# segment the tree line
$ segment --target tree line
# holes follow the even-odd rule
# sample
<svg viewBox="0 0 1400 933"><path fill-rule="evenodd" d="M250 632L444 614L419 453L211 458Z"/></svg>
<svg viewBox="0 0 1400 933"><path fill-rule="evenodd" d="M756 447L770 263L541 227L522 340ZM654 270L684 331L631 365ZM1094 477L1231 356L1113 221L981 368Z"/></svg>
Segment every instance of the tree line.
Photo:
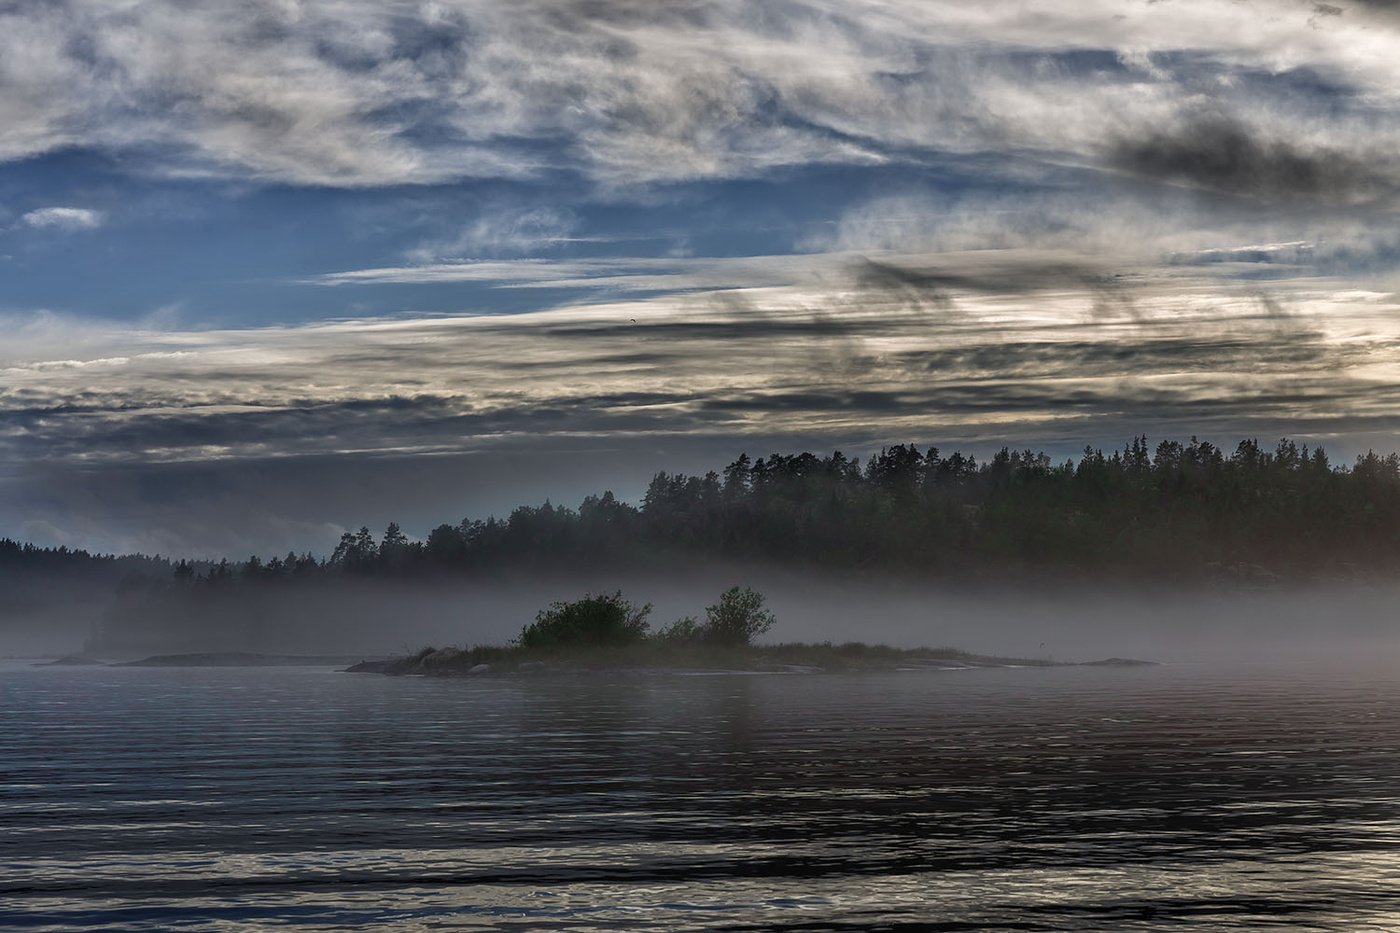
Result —
<svg viewBox="0 0 1400 933"><path fill-rule="evenodd" d="M44 547L8 538L0 538L0 611L17 598L41 600L45 590L59 580L117 589L139 589L154 579L168 579L175 564L160 556L95 554L83 549L73 549L66 546Z"/></svg>
<svg viewBox="0 0 1400 933"><path fill-rule="evenodd" d="M658 472L635 506L607 492L586 497L577 509L551 504L518 507L504 517L471 518L435 527L421 540L410 539L396 523L377 536L367 527L345 533L325 560L306 554L216 563L175 562L172 582L189 586L279 582L348 576L390 578L604 567L657 567L671 562L710 559L949 576L998 576L1023 572L1148 574L1343 574L1390 571L1400 567L1400 455L1367 453L1349 465L1333 466L1324 450L1282 439L1271 448L1244 439L1229 453L1209 442L1165 440L1154 446L1137 436L1117 451L1086 448L1079 458L1055 462L1046 453L1004 448L987 460L907 444L885 448L865 462L841 454L775 454L754 460L743 454L723 469L699 475Z"/></svg>

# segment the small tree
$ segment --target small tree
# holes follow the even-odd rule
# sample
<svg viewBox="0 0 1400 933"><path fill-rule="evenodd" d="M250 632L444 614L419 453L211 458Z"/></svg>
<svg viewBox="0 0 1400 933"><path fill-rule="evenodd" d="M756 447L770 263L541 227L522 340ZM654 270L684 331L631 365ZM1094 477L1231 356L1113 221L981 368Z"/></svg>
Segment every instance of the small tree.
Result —
<svg viewBox="0 0 1400 933"><path fill-rule="evenodd" d="M693 645L707 640L708 626L700 623L693 617L686 616L655 633L654 638L656 642L666 645Z"/></svg>
<svg viewBox="0 0 1400 933"><path fill-rule="evenodd" d="M555 602L538 614L535 622L526 626L515 641L524 648L550 648L558 646L616 646L639 642L646 637L648 626L647 617L652 609L651 603L636 607L618 591L612 594L587 595L581 599L570 602Z"/></svg>
<svg viewBox="0 0 1400 933"><path fill-rule="evenodd" d="M775 624L776 619L772 612L763 608L765 597L751 588L734 586L724 592L717 604L707 607L706 640L726 646L747 646L756 637L768 631Z"/></svg>

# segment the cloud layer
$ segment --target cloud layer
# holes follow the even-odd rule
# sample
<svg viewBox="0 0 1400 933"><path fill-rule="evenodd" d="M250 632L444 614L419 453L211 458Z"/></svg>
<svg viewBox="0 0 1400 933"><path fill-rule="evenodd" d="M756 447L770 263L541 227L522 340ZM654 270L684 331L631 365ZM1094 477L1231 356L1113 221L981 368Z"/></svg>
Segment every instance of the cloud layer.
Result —
<svg viewBox="0 0 1400 933"><path fill-rule="evenodd" d="M1133 432L1146 422L1198 432L1239 433L1286 421L1323 435L1360 430L1395 411L1395 303L1389 296L1314 277L1292 280L1221 279L1213 264L1115 271L1072 254L1023 250L968 254L748 258L664 273L643 262L634 274L647 294L526 314L371 320L233 331L140 332L49 318L11 324L0 367L0 460L12 469L41 460L68 465L326 455L459 453L541 438L707 435L732 439L796 436L856 445L911 439L1015 437L1100 442ZM566 281L588 271L585 264L532 263L528 274ZM608 278L625 290L629 276L610 268Z"/></svg>
<svg viewBox="0 0 1400 933"><path fill-rule="evenodd" d="M248 3L76 0L21 2L0 13L0 159L21 159L74 146L141 155L156 172L239 176L313 185L366 186L574 171L604 187L743 176L800 164L917 162L932 153L1018 153L1034 161L1068 162L1257 198L1388 198L1397 179L1395 124L1374 119L1400 99L1400 22L1383 3L1096 0L1046 6L999 0L784 0L759 6L737 0L687 0L663 4L626 0L386 0L258 0Z"/></svg>

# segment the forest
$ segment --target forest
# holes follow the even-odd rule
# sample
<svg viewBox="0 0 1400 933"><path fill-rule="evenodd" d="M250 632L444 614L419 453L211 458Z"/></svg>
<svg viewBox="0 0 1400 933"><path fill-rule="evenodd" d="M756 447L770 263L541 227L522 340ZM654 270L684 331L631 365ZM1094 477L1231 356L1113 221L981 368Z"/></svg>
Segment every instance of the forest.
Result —
<svg viewBox="0 0 1400 933"><path fill-rule="evenodd" d="M1109 454L1089 448L1078 458L1055 463L1044 453L1004 448L987 460L910 445L887 447L864 463L841 453L741 456L720 471L698 475L658 472L636 506L607 493L587 496L576 509L550 503L516 508L504 517L469 518L439 525L415 541L394 523L378 536L366 527L345 534L324 559L306 553L228 562L127 558L124 586L139 588L144 581L177 588L277 585L350 577L391 579L620 568L655 569L681 562L712 560L911 575L919 578L996 579L1029 575L1052 577L1242 577L1256 579L1387 574L1400 567L1400 455L1367 453L1349 465L1333 466L1324 450L1281 439L1272 449L1244 439L1229 453L1206 441L1162 441L1153 448L1143 436ZM120 563L79 552L47 550L3 540L0 544L0 569L99 564L108 574Z"/></svg>
<svg viewBox="0 0 1400 933"><path fill-rule="evenodd" d="M1087 449L1079 459L1055 463L1044 453L1004 448L988 460L909 445L887 447L864 464L841 453L777 455L752 460L744 454L720 471L697 475L657 473L637 506L618 500L611 492L587 496L576 510L549 503L518 507L505 517L470 518L433 528L422 541L410 540L395 523L377 537L366 527L344 535L323 563L305 554L199 568L185 561L175 566L175 576L187 582L273 581L325 574L393 576L621 565L647 567L678 560L720 559L941 576L997 577L1046 571L1058 574L1289 576L1389 571L1400 565L1400 456L1368 453L1348 467L1333 467L1324 450L1282 440L1271 450L1245 439L1229 454L1205 441L1163 441L1153 449L1139 436L1116 452Z"/></svg>

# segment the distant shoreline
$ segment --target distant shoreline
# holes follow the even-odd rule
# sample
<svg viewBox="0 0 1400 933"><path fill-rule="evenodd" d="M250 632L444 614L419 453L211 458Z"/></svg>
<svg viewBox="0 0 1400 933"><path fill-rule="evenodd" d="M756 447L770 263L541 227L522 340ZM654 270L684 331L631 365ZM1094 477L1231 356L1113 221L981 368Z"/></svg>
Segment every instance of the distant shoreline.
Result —
<svg viewBox="0 0 1400 933"><path fill-rule="evenodd" d="M357 655L299 655L265 654L249 652L197 652L153 655L136 660L110 660L82 654L71 654L55 660L36 662L35 666L163 667L197 667L201 668L224 667L230 668L243 667L314 666L320 667L341 665L353 660Z"/></svg>
<svg viewBox="0 0 1400 933"><path fill-rule="evenodd" d="M243 652L199 652L154 655L134 660L109 660L78 654L33 663L37 667L206 668L331 667L346 673L373 673L391 676L425 676L456 677L494 675L579 674L620 672L666 674L817 674L821 673L950 671L994 668L1107 667L1155 666L1157 662L1116 657L1092 661L1064 661L971 654L954 649L905 649L854 643L839 646L801 643L718 651L669 652L626 650L611 652L587 651L539 656L511 647L425 649L413 655L358 660L352 655L290 655Z"/></svg>
<svg viewBox="0 0 1400 933"><path fill-rule="evenodd" d="M464 677L468 676L612 673L741 674L762 673L807 674L854 672L899 672L948 671L995 668L1110 666L1115 667L1155 666L1157 662L1117 657L1085 662L978 655L954 649L899 649L888 646L850 643L842 645L790 643L779 645L716 650L696 649L669 650L646 646L630 646L610 651L590 650L567 652L536 653L513 647L447 648L426 648L414 655L362 661L345 669L347 673L371 673L392 676Z"/></svg>

